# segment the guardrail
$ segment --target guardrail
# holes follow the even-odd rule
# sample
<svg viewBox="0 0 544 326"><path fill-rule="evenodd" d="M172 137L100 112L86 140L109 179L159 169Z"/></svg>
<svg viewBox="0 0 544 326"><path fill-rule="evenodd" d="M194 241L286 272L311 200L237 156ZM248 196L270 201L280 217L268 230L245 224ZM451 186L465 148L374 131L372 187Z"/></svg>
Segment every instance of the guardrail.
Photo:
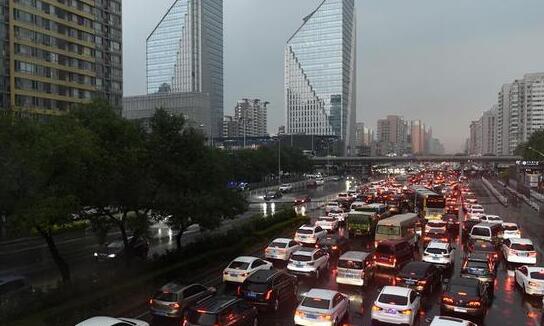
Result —
<svg viewBox="0 0 544 326"><path fill-rule="evenodd" d="M542 210L540 204L536 202L531 200L530 198L525 195L520 193L516 190L510 186L506 185L506 189L514 194L519 198L523 199L529 206L538 212ZM505 186L505 183L499 180L497 181L501 186Z"/></svg>
<svg viewBox="0 0 544 326"><path fill-rule="evenodd" d="M507 206L508 204L508 199L503 195L484 177L482 177L482 181L487 189L493 194L502 205Z"/></svg>

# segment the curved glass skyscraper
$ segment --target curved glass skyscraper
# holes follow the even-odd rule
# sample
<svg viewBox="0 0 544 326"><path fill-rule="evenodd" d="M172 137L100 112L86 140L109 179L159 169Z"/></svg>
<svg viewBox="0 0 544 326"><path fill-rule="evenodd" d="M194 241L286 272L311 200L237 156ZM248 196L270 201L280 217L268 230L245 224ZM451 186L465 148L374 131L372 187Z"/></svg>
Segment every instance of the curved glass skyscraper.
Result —
<svg viewBox="0 0 544 326"><path fill-rule="evenodd" d="M222 132L223 110L223 0L176 0L147 39L146 43L147 57L147 89L149 94L160 92L180 92L205 93L210 96L212 124L210 128L216 137Z"/></svg>
<svg viewBox="0 0 544 326"><path fill-rule="evenodd" d="M344 142L346 148L349 153L349 145L354 146L356 114L355 106L356 66L356 24L354 0L324 0L313 12L303 19L303 23L293 36L288 40L285 52L285 85L287 128L288 134L332 135L340 137Z"/></svg>

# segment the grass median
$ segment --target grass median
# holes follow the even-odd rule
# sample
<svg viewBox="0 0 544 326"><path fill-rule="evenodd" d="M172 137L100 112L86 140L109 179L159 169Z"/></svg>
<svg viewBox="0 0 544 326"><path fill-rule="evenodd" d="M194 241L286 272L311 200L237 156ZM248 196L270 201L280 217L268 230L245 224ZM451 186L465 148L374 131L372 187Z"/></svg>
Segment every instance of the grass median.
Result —
<svg viewBox="0 0 544 326"><path fill-rule="evenodd" d="M225 233L203 237L198 241L187 245L179 252L170 252L164 255L153 258L137 267L124 270L113 278L99 284L91 281L85 281L64 289L62 293L51 292L40 297L34 305L24 304L25 308L19 313L13 310L0 319L0 324L9 320L11 325L18 326L28 325L37 326L53 326L73 325L86 318L96 315L103 315L113 311L111 307L119 307L137 297L141 297L159 285L172 280L187 279L196 276L207 269L216 268L233 258L245 252L259 243L264 243L274 237L291 230L308 221L306 217L297 216L292 209L287 208L270 217L255 217Z"/></svg>

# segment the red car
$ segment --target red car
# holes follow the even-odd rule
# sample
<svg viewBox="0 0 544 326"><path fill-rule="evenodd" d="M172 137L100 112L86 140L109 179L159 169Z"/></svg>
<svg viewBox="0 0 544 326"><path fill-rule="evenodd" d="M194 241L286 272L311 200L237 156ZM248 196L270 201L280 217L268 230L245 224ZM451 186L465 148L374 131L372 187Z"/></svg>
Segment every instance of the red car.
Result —
<svg viewBox="0 0 544 326"><path fill-rule="evenodd" d="M308 195L302 195L304 196L296 197L294 203L296 205L301 205L306 203L311 202L311 197Z"/></svg>

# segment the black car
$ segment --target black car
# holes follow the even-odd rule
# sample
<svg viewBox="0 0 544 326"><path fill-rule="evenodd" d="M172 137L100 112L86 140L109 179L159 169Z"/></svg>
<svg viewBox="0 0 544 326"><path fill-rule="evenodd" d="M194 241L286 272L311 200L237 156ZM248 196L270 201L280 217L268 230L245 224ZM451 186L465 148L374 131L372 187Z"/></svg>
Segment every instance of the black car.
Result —
<svg viewBox="0 0 544 326"><path fill-rule="evenodd" d="M264 195L263 199L267 201L271 201L270 200L282 198L282 194L279 190L277 191L269 191Z"/></svg>
<svg viewBox="0 0 544 326"><path fill-rule="evenodd" d="M440 311L441 309L441 315L461 314L461 315L484 318L487 310L488 300L487 287L476 279L464 278L453 278L448 284L442 295Z"/></svg>
<svg viewBox="0 0 544 326"><path fill-rule="evenodd" d="M482 240L471 240L467 242L467 251L470 252L485 252L488 256L493 262L496 265L499 261L499 254L500 252L494 243L488 241Z"/></svg>
<svg viewBox="0 0 544 326"><path fill-rule="evenodd" d="M318 241L316 245L317 248L321 248L329 254L330 258L334 258L336 259L340 257L344 253L350 250L350 245L349 240L342 236L334 234L330 234Z"/></svg>
<svg viewBox="0 0 544 326"><path fill-rule="evenodd" d="M126 256L127 252L123 240L118 240L107 244L99 249L94 253L94 256L97 261L113 261ZM128 242L131 248L133 255L144 259L147 257L149 249L149 242L145 239L141 237L136 237L132 236L128 238Z"/></svg>
<svg viewBox="0 0 544 326"><path fill-rule="evenodd" d="M298 282L296 277L282 271L274 270L259 270L247 278L241 286L237 290L237 295L255 306L268 308L275 312L279 310L281 304L291 300L295 301L297 297Z"/></svg>
<svg viewBox="0 0 544 326"><path fill-rule="evenodd" d="M466 278L471 278L476 279L483 283L487 288L487 294L492 298L494 291L495 271L490 263L486 262L471 260L466 260L461 271L461 277Z"/></svg>
<svg viewBox="0 0 544 326"><path fill-rule="evenodd" d="M447 223L447 229L452 232L456 233L459 232L459 218L458 214L452 214L451 213L443 215L442 220L443 221Z"/></svg>
<svg viewBox="0 0 544 326"><path fill-rule="evenodd" d="M440 287L442 279L442 274L439 268L430 263L417 261L407 263L401 270L395 280L395 284L399 286L411 288L421 293L432 294L435 289Z"/></svg>
<svg viewBox="0 0 544 326"><path fill-rule="evenodd" d="M232 296L212 296L198 302L192 307L190 307L184 317L183 326L211 326L218 325L241 326L252 326L257 324L258 311L256 307L252 306L243 300Z"/></svg>

